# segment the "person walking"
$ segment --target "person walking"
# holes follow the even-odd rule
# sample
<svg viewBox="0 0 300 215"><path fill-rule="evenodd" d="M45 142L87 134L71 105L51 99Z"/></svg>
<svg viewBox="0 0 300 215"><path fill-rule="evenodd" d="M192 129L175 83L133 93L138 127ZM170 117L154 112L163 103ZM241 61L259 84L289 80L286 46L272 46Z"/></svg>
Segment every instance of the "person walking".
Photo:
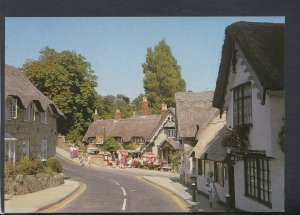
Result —
<svg viewBox="0 0 300 215"><path fill-rule="evenodd" d="M91 166L91 155L89 155L87 159L88 163L88 168L92 167Z"/></svg>
<svg viewBox="0 0 300 215"><path fill-rule="evenodd" d="M206 180L206 188L209 194L210 208L213 208L214 203L218 200L218 195L214 180L213 179L213 172L209 171L211 172L208 172L208 176Z"/></svg>
<svg viewBox="0 0 300 215"><path fill-rule="evenodd" d="M122 155L120 151L119 150L118 158L119 162L119 166L121 169L123 165L122 161L123 163L122 159Z"/></svg>
<svg viewBox="0 0 300 215"><path fill-rule="evenodd" d="M123 153L122 157L123 165L124 170L126 168L127 158L126 154L124 153Z"/></svg>
<svg viewBox="0 0 300 215"><path fill-rule="evenodd" d="M115 168L115 152L112 152L112 167Z"/></svg>

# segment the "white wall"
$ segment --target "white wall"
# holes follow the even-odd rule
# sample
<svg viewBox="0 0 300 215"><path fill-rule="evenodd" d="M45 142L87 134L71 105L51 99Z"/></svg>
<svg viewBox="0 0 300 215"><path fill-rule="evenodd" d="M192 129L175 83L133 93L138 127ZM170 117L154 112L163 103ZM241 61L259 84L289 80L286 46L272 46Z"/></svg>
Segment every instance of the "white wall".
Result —
<svg viewBox="0 0 300 215"><path fill-rule="evenodd" d="M252 84L252 121L253 127L250 127L249 132L249 150L261 150L266 152L266 156L275 158L271 160L271 171L272 193L272 208L267 207L245 196L244 161L239 161L235 166L235 195L236 207L244 210L253 212L256 211L266 212L275 211L284 211L284 154L277 143L278 134L281 128L282 122L282 118L284 115L284 97L279 92L277 96L270 96L267 92L265 103L263 106L261 103L261 99L258 98L260 84L251 80ZM237 61L236 74L232 73L231 74L233 82L229 84L231 88L249 81L249 76L251 75L252 68L248 65L241 65L242 57L239 57ZM226 113L226 125L233 127L233 93L228 91L229 95L228 109ZM244 72L246 68L249 72ZM271 92L272 95L275 94Z"/></svg>
<svg viewBox="0 0 300 215"><path fill-rule="evenodd" d="M152 148L152 152L156 155L154 156L158 156L158 146L167 139L167 135L165 134L163 129L161 129L158 134L156 139L154 140L154 144Z"/></svg>

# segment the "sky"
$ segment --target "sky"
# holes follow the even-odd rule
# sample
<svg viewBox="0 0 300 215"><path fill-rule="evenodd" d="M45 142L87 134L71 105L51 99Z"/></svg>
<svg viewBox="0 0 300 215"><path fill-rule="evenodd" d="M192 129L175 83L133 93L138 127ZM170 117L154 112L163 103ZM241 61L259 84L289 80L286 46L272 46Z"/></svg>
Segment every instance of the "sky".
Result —
<svg viewBox="0 0 300 215"><path fill-rule="evenodd" d="M103 96L110 95L124 94L132 100L140 94L144 93L143 82L144 76L141 64L145 63L147 48L153 48L164 38L181 68L181 73L186 82L186 89L195 92L208 91L214 91L218 72L225 33L225 28L232 23L240 21L285 23L284 17L120 17L70 18L42 18L38 17L30 18L15 18L11 17L5 19L5 63L20 68L29 59L38 59L40 50L47 46L59 52L65 50L71 50L84 56L99 79L96 91Z"/></svg>

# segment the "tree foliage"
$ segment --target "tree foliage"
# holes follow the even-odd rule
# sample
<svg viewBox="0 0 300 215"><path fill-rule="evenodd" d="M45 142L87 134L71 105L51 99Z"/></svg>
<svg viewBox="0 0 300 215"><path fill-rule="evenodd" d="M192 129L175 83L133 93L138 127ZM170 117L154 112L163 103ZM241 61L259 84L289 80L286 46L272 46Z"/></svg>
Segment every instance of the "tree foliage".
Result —
<svg viewBox="0 0 300 215"><path fill-rule="evenodd" d="M96 93L95 88L97 85L97 77L92 69L90 64L83 56L72 51L67 50L60 52L57 51L48 47L46 47L40 51L40 57L36 60L27 60L23 66L23 70L25 74L35 86L49 98L62 110L65 115L66 119L58 118L58 131L75 141L80 140L90 123L92 114L95 108L100 108L103 106L103 102L100 96Z"/></svg>
<svg viewBox="0 0 300 215"><path fill-rule="evenodd" d="M103 145L101 146L103 150L108 151L112 152L111 151L117 152L116 151L120 148L120 144L112 137L108 137Z"/></svg>
<svg viewBox="0 0 300 215"><path fill-rule="evenodd" d="M163 38L154 49L150 48L147 49L146 62L142 65L143 69L144 77L144 88L146 96L149 102L150 107L152 111L150 112L159 112L161 108L161 104L164 102L169 106L175 106L175 93L181 91L186 91L186 84L185 80L181 76L181 68L174 57L170 48Z"/></svg>

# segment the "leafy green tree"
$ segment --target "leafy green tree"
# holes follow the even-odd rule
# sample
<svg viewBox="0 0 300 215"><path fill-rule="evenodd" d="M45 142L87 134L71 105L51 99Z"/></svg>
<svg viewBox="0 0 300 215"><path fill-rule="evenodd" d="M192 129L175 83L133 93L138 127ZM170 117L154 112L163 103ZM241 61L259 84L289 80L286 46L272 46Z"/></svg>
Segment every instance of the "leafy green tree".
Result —
<svg viewBox="0 0 300 215"><path fill-rule="evenodd" d="M133 110L137 113L135 114L140 114L141 112L142 104L142 100L145 95L143 94L141 94L135 98L131 103L132 109Z"/></svg>
<svg viewBox="0 0 300 215"><path fill-rule="evenodd" d="M135 150L136 148L136 144L134 143L130 143L128 144L124 144L123 146L125 150Z"/></svg>
<svg viewBox="0 0 300 215"><path fill-rule="evenodd" d="M66 118L58 118L58 131L74 141L79 141L89 125L91 121L91 116L95 108L101 108L101 99L95 90L97 83L97 77L92 69L90 64L83 56L72 51L67 50L60 52L57 51L48 47L46 47L40 51L40 57L36 60L27 60L23 66L23 70L25 74L35 86L56 104L63 112Z"/></svg>
<svg viewBox="0 0 300 215"><path fill-rule="evenodd" d="M161 108L161 104L164 102L169 106L175 106L175 93L181 91L186 91L186 84L185 80L181 76L181 68L178 64L172 53L171 49L166 43L163 38L154 49L150 48L147 49L146 62L142 64L144 76L144 88L146 96L149 102L151 112L159 112Z"/></svg>
<svg viewBox="0 0 300 215"><path fill-rule="evenodd" d="M108 151L112 152L111 151L117 152L116 151L120 148L120 144L112 137L108 137L105 142L102 146L102 149Z"/></svg>

